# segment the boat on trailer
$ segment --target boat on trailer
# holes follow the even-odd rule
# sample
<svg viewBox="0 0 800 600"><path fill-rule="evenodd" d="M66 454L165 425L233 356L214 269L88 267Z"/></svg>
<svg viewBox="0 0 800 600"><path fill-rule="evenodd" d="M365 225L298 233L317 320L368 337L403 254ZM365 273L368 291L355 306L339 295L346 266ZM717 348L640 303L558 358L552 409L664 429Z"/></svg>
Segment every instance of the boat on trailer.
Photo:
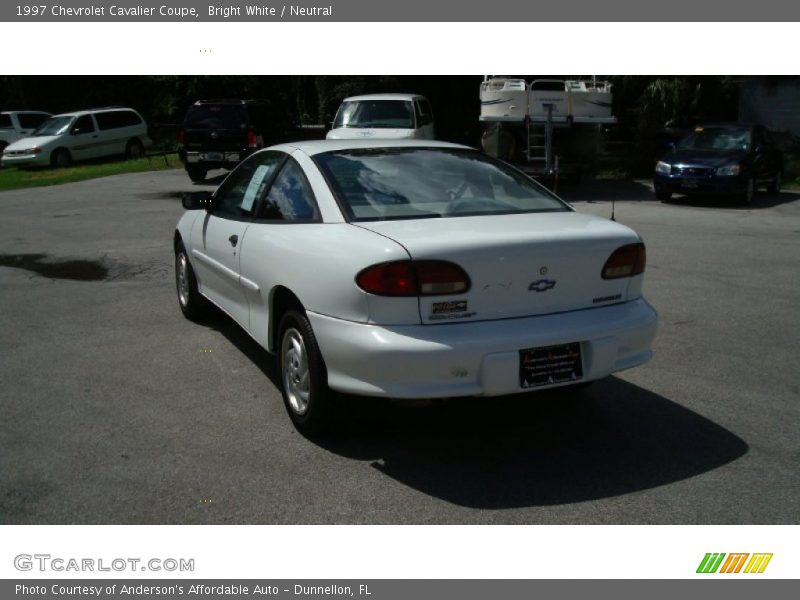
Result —
<svg viewBox="0 0 800 600"><path fill-rule="evenodd" d="M488 154L517 164L524 170L535 175L552 175L559 171L580 174L581 169L597 155L602 141L602 126L617 123L612 111L612 85L609 81L568 79L534 79L529 82L522 78L486 77L480 87L480 121L484 124L483 147Z"/></svg>

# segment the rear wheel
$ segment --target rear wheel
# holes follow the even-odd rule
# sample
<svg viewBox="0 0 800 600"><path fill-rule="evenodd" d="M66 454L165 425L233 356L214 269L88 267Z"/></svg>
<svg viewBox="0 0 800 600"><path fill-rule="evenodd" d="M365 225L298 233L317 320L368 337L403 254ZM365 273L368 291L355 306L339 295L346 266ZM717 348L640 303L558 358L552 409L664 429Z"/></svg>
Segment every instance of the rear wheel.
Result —
<svg viewBox="0 0 800 600"><path fill-rule="evenodd" d="M201 167L193 166L187 166L186 170L190 178L194 182L200 182L205 180L207 173L207 169Z"/></svg>
<svg viewBox="0 0 800 600"><path fill-rule="evenodd" d="M53 151L50 158L50 163L52 167L57 168L64 168L70 165L71 161L71 155L66 149L60 148Z"/></svg>
<svg viewBox="0 0 800 600"><path fill-rule="evenodd" d="M297 310L289 310L282 317L279 328L279 357L283 397L286 408L293 423L299 432L309 436L318 435L329 429L332 421L334 397L327 385L327 373L321 353L311 326L305 314Z"/></svg>
<svg viewBox="0 0 800 600"><path fill-rule="evenodd" d="M179 242L175 251L175 265L176 285L179 305L183 314L186 318L197 322L206 316L208 308L208 301L203 297L199 293L195 276L184 246Z"/></svg>
<svg viewBox="0 0 800 600"><path fill-rule="evenodd" d="M144 153L144 148L142 144L139 140L134 138L127 143L125 156L131 159L134 159L142 157Z"/></svg>

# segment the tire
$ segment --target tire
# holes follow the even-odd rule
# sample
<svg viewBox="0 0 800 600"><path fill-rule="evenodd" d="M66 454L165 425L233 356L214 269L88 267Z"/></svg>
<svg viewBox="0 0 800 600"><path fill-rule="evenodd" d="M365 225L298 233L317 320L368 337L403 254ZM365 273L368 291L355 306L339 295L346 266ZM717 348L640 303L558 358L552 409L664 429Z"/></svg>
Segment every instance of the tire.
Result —
<svg viewBox="0 0 800 600"><path fill-rule="evenodd" d="M655 193L657 200L658 200L665 203L668 202L672 199L672 193L667 191L656 191Z"/></svg>
<svg viewBox="0 0 800 600"><path fill-rule="evenodd" d="M201 321L208 313L208 302L198 291L196 278L184 246L179 242L175 250L175 265L176 287L179 306L185 318L194 321Z"/></svg>
<svg viewBox="0 0 800 600"><path fill-rule="evenodd" d="M64 168L69 166L72 161L70 153L66 149L62 148L58 148L52 152L50 159L50 163L53 168Z"/></svg>
<svg viewBox="0 0 800 600"><path fill-rule="evenodd" d="M742 205L747 206L751 205L752 203L755 192L755 181L751 176L747 181L745 191L739 196L739 200Z"/></svg>
<svg viewBox="0 0 800 600"><path fill-rule="evenodd" d="M279 329L279 337L278 356L284 404L295 427L302 435L311 437L317 436L329 430L332 423L334 412L334 396L327 384L327 372L321 353L311 326L305 314L296 310L288 310L281 319Z"/></svg>
<svg viewBox="0 0 800 600"><path fill-rule="evenodd" d="M773 180L767 188L768 193L775 194L779 194L781 190L782 186L782 172L778 171L775 176Z"/></svg>
<svg viewBox="0 0 800 600"><path fill-rule="evenodd" d="M191 166L187 166L186 170L190 178L194 182L200 182L205 180L207 173L207 169L201 167Z"/></svg>
<svg viewBox="0 0 800 600"><path fill-rule="evenodd" d="M138 139L134 138L129 141L126 146L125 156L130 159L134 159L141 158L144 154L144 148L142 144Z"/></svg>

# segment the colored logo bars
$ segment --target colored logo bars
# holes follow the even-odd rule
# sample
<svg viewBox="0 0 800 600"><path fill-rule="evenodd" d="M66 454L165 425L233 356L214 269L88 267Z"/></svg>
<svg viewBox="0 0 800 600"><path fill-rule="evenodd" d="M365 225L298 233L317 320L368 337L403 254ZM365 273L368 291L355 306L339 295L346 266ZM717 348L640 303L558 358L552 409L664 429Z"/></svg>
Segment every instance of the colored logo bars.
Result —
<svg viewBox="0 0 800 600"><path fill-rule="evenodd" d="M721 553L706 553L695 572L700 573L763 573L771 559L773 555L772 553L733 553L729 554Z"/></svg>

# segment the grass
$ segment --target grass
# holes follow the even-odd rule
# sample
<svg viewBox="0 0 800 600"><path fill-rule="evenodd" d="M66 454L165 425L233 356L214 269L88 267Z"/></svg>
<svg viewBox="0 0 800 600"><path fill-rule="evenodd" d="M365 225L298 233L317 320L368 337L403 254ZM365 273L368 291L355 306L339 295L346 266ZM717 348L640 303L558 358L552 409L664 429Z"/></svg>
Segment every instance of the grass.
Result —
<svg viewBox="0 0 800 600"><path fill-rule="evenodd" d="M95 162L86 163L60 169L48 168L25 169L9 168L0 168L0 191L4 191L24 188L55 185L98 178L112 175L174 169L183 167L176 154L167 154L167 165L162 155L147 157L141 159Z"/></svg>

